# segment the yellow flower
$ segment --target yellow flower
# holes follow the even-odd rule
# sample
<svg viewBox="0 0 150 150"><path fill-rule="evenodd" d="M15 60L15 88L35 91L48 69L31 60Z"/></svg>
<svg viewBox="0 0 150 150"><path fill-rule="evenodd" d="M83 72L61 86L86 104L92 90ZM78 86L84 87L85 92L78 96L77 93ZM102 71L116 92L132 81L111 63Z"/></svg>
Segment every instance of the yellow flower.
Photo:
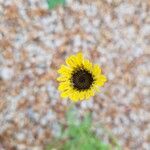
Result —
<svg viewBox="0 0 150 150"><path fill-rule="evenodd" d="M100 86L103 86L107 79L106 78L102 73L101 75L101 70L99 66L96 64L93 65L89 60L83 58L83 57L82 53L79 53L75 55L72 55L66 59L66 64L68 65L62 65L58 72L61 75L57 79L60 83L58 88L60 92L61 90L61 96L62 98L66 98L68 97L73 101L77 102L77 101L85 99L89 99L92 96L94 96L96 91L98 91Z"/></svg>

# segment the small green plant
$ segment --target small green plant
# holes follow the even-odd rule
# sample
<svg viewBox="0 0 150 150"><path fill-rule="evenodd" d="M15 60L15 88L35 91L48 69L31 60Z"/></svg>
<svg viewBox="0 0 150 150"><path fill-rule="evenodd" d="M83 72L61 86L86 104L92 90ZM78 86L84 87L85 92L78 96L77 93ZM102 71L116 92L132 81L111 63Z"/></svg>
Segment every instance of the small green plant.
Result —
<svg viewBox="0 0 150 150"><path fill-rule="evenodd" d="M67 128L62 132L62 136L60 138L56 139L55 139L47 146L46 150L50 150L54 149L59 150L111 150L111 146L110 145L105 143L97 137L95 133L91 130L91 117L92 116L88 115L80 122L77 122L77 120L73 111L69 111L69 113L67 113Z"/></svg>
<svg viewBox="0 0 150 150"><path fill-rule="evenodd" d="M64 5L65 4L65 0L47 0L48 5L49 9L52 9L58 6L59 5Z"/></svg>
<svg viewBox="0 0 150 150"><path fill-rule="evenodd" d="M64 145L63 150L109 150L109 145L106 144L96 137L96 135L92 132L91 127L91 119L90 115L87 115L83 120L82 122L78 124L78 125L74 123L70 123L67 130L66 131L66 136L69 140L68 139ZM75 120L74 121L75 123Z"/></svg>

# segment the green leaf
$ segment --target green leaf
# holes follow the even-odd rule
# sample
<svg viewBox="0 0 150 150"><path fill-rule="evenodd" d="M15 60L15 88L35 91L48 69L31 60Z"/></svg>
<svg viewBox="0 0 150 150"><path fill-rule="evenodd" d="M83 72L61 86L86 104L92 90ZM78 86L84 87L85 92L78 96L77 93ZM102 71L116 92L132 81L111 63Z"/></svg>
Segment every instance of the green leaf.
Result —
<svg viewBox="0 0 150 150"><path fill-rule="evenodd" d="M49 9L52 9L58 6L59 5L64 5L65 4L65 0L47 0L48 5Z"/></svg>
<svg viewBox="0 0 150 150"><path fill-rule="evenodd" d="M62 133L62 136L58 139L53 139L49 145L46 150L50 150L54 148L54 149L61 150L112 150L112 149L116 150L120 150L122 149L117 149L117 147L112 147L112 145L106 143L99 138L97 136L93 130L91 129L92 127L92 119L91 114L86 114L83 119L78 122L77 112L73 106L71 109L69 109L66 115L67 121L67 126Z"/></svg>

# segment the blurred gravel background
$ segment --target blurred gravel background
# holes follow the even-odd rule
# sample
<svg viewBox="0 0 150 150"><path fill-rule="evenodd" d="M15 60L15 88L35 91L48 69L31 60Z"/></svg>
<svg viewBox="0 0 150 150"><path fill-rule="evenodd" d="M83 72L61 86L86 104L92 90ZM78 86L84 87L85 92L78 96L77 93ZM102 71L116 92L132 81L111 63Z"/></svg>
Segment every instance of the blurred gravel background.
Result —
<svg viewBox="0 0 150 150"><path fill-rule="evenodd" d="M89 101L79 102L76 106L78 112L81 116L87 111L92 112L93 124L102 124L113 133L124 150L150 150L150 54L150 0L88 0L68 1L67 7L59 7L53 10L49 10L46 0L0 0L0 150L42 150L44 146L55 136L61 135L61 124L66 122L64 115L70 104L69 100L62 101L57 90L58 83L56 82L57 70L62 63L64 63L66 57L79 51L82 50L85 56L102 67L104 74L108 77L108 81L99 93ZM101 132L101 128L95 128L96 132L107 142L109 142L109 138Z"/></svg>

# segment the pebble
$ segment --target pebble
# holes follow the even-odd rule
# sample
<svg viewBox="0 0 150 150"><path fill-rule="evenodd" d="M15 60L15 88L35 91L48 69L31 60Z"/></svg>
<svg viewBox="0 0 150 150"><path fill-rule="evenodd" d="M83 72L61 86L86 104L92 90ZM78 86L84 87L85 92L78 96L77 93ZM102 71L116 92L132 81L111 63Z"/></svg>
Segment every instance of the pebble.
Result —
<svg viewBox="0 0 150 150"><path fill-rule="evenodd" d="M3 67L1 67L0 70L0 78L2 78L2 80L8 81L12 79L14 75L14 71L13 68Z"/></svg>

